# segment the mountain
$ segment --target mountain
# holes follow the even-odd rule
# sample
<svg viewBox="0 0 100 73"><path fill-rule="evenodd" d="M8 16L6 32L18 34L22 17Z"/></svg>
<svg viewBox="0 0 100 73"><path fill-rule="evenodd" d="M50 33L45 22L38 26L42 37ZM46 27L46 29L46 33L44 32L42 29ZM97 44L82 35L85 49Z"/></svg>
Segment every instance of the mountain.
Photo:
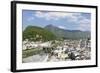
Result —
<svg viewBox="0 0 100 73"><path fill-rule="evenodd" d="M46 41L57 39L56 38L56 36L51 32L50 31L40 27L34 26L28 26L23 32L23 40L27 39L35 41L41 41L39 40Z"/></svg>
<svg viewBox="0 0 100 73"><path fill-rule="evenodd" d="M90 38L91 34L90 35L90 31L86 31L76 30L72 30L62 29L57 27L53 25L48 25L44 27L46 28L45 29L52 32L54 34L58 37L60 38L69 39L79 39Z"/></svg>

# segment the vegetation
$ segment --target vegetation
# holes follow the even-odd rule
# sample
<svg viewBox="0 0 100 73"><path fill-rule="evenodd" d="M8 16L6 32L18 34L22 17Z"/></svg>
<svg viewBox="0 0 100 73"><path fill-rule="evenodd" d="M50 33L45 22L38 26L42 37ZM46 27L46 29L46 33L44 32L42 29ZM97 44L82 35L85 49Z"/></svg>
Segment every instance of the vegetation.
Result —
<svg viewBox="0 0 100 73"><path fill-rule="evenodd" d="M24 58L38 54L40 54L44 52L47 53L51 53L52 48L45 48L41 49L37 48L32 48L34 49L30 49L22 50L22 58Z"/></svg>
<svg viewBox="0 0 100 73"><path fill-rule="evenodd" d="M28 26L23 32L23 40L28 39L31 41L46 41L55 40L58 39L56 40L63 39L79 39L90 38L91 36L90 32L88 31L73 30L67 30L61 29L52 25L48 25L44 28L43 28L35 26Z"/></svg>
<svg viewBox="0 0 100 73"><path fill-rule="evenodd" d="M44 28L33 26L28 26L23 32L23 40L28 39L31 41L41 41L39 40L44 41L48 41L56 39L56 37L53 33L49 31L44 29Z"/></svg>
<svg viewBox="0 0 100 73"><path fill-rule="evenodd" d="M58 37L64 39L84 39L92 37L91 36L90 31L86 31L74 30L69 30L65 29L67 30L59 28L52 25L48 25L44 28L50 31Z"/></svg>
<svg viewBox="0 0 100 73"><path fill-rule="evenodd" d="M24 58L38 54L43 50L37 48L35 49L31 49L23 50L22 53L22 58Z"/></svg>
<svg viewBox="0 0 100 73"><path fill-rule="evenodd" d="M71 40L75 39L79 39L90 38L90 32L86 31L85 32L78 30L67 30L61 29L57 27L50 25L49 25L44 28L39 27L35 26L28 26L23 32L23 40L28 39L30 41L40 41L44 42L47 41L51 41L52 39L52 46L55 47L58 45L61 45L63 43L54 41L56 40L63 41L65 39L71 39ZM43 48L43 50L36 48L34 49L27 49L22 51L23 53L22 52L22 57L25 58L33 55L38 54L42 51L44 50L46 53L50 53L52 49L53 48L49 49L51 48L47 49L49 48Z"/></svg>

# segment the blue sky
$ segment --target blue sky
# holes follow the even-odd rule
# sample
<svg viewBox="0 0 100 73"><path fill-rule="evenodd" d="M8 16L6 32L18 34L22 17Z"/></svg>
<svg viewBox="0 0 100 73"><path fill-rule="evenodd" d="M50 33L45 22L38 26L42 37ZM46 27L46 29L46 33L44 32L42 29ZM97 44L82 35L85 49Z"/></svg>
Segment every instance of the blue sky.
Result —
<svg viewBox="0 0 100 73"><path fill-rule="evenodd" d="M90 28L91 24L91 14L89 13L80 13L76 12L78 13L72 12L61 12L47 11L41 11L27 10L23 10L22 15L23 15L22 18L23 29L24 29L28 26L30 25L35 26L44 27L51 24L62 29L73 30L89 31L91 30L91 26Z"/></svg>

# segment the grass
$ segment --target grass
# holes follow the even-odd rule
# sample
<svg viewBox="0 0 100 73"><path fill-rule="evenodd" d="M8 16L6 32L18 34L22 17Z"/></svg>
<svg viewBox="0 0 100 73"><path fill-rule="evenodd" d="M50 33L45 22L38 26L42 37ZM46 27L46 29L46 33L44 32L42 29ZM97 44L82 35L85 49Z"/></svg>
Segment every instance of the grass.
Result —
<svg viewBox="0 0 100 73"><path fill-rule="evenodd" d="M41 49L36 48L34 49L27 49L22 51L22 58L24 58L34 55L38 54L43 50Z"/></svg>

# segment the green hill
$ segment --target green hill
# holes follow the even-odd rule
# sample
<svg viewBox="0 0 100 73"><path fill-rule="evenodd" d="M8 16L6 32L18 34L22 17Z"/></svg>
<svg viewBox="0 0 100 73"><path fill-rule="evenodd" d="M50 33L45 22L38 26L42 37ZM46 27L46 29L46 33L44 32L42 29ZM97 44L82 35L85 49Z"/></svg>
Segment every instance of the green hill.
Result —
<svg viewBox="0 0 100 73"><path fill-rule="evenodd" d="M51 32L50 31L40 27L34 26L28 26L23 32L23 40L28 39L31 41L41 41L39 40L43 41L47 41L56 39L56 36Z"/></svg>
<svg viewBox="0 0 100 73"><path fill-rule="evenodd" d="M86 31L76 30L68 30L62 29L52 25L47 25L45 28L45 29L50 31L58 37L66 39L84 39L92 37L91 36L90 31Z"/></svg>

